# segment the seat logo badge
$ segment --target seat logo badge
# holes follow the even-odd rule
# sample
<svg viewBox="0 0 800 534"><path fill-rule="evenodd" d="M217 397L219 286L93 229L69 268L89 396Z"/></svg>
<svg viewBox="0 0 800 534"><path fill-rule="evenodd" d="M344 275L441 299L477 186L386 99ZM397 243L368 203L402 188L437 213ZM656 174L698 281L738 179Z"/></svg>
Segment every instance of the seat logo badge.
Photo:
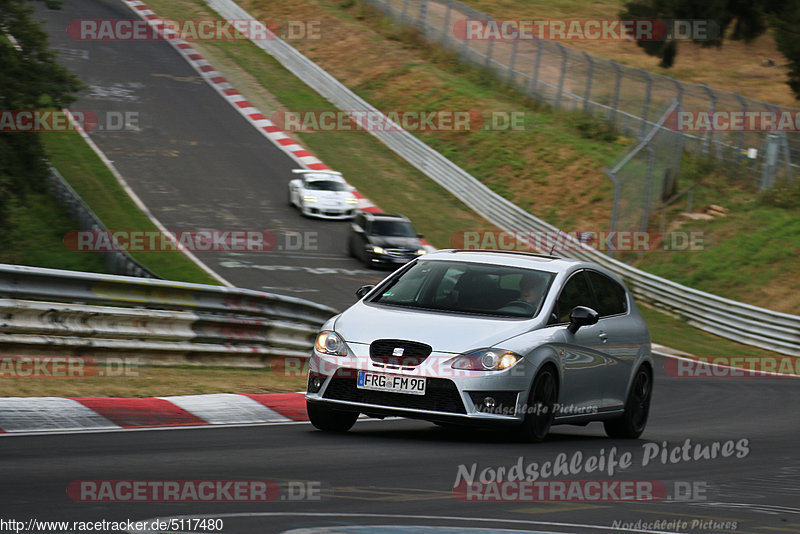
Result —
<svg viewBox="0 0 800 534"><path fill-rule="evenodd" d="M402 356L404 352L404 348L400 347L395 347L393 350L392 355L395 356Z"/></svg>

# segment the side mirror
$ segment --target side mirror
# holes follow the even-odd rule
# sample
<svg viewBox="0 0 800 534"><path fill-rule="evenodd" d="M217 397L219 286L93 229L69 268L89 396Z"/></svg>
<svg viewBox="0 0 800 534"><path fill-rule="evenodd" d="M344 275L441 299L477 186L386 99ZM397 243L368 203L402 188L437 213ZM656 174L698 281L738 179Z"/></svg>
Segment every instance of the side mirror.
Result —
<svg viewBox="0 0 800 534"><path fill-rule="evenodd" d="M364 231L362 227L356 224L352 224L352 228L354 232L360 234L364 233Z"/></svg>
<svg viewBox="0 0 800 534"><path fill-rule="evenodd" d="M424 237L424 235L420 233L418 233L417 232L416 237L420 239Z"/></svg>
<svg viewBox="0 0 800 534"><path fill-rule="evenodd" d="M356 294L358 297L360 299L367 295L375 286L376 285L365 285L356 290Z"/></svg>
<svg viewBox="0 0 800 534"><path fill-rule="evenodd" d="M599 319L599 314L594 310L590 308L582 306L577 306L570 312L570 322L567 328L570 333L575 334L581 326L586 326L593 325L597 323Z"/></svg>

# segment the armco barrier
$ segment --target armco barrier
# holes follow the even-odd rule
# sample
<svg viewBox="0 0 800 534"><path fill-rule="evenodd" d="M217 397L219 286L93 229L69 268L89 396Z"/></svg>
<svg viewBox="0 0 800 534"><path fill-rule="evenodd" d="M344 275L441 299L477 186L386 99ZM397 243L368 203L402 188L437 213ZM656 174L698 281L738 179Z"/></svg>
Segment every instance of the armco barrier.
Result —
<svg viewBox="0 0 800 534"><path fill-rule="evenodd" d="M0 264L0 353L15 355L49 355L55 352L103 357L126 355L140 358L148 364L206 364L233 366L266 366L272 356L309 357L317 328L337 311L332 308L295 298L242 289L148 279L66 271Z"/></svg>
<svg viewBox="0 0 800 534"><path fill-rule="evenodd" d="M107 229L91 209L74 190L55 168L51 167L47 179L48 189L51 195L69 214L81 230L106 231ZM135 260L132 256L125 251L119 251L99 252L109 270L117 274L149 278L161 278Z"/></svg>
<svg viewBox="0 0 800 534"><path fill-rule="evenodd" d="M603 265L624 278L637 298L667 311L704 330L738 342L790 355L800 356L800 317L734 301L687 287L636 269L587 247L563 255L594 261ZM406 161L445 188L480 215L500 228L513 231L558 231L555 227L537 218L493 192L478 180L396 124L397 131L369 131ZM286 68L340 109L379 112L321 68L282 40L276 37L272 39L253 40L255 44L276 59ZM231 0L206 0L207 4L226 19L255 19Z"/></svg>

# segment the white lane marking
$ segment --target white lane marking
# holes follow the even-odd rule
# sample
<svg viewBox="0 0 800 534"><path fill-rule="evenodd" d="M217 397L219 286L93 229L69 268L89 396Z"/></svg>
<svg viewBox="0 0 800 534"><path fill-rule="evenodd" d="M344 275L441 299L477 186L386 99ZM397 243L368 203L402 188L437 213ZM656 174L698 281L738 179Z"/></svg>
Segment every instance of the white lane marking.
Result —
<svg viewBox="0 0 800 534"><path fill-rule="evenodd" d="M172 403L213 425L287 421L291 419L274 411L250 398L242 395L223 393L219 394L189 395L181 396L157 397Z"/></svg>
<svg viewBox="0 0 800 534"><path fill-rule="evenodd" d="M610 532L631 532L647 534L680 534L674 531L665 531L625 528L590 524L541 521L522 519L512 519L477 517L442 516L432 515L419 515L360 513L313 512L244 512L240 513L231 513L196 515L181 515L149 518L141 521L148 523L155 521L167 521L171 519L189 518L194 519L237 518L260 517L319 517L328 519L334 518L389 519L405 519L489 523L503 523L523 525L538 525L547 527L580 528ZM159 534L159 530L143 530L129 533L132 534Z"/></svg>
<svg viewBox="0 0 800 534"><path fill-rule="evenodd" d="M9 434L40 429L47 430L72 431L86 429L116 429L120 427L89 408L74 400L60 397L37 397L31 398L11 397L9 398L0 398L0 428Z"/></svg>

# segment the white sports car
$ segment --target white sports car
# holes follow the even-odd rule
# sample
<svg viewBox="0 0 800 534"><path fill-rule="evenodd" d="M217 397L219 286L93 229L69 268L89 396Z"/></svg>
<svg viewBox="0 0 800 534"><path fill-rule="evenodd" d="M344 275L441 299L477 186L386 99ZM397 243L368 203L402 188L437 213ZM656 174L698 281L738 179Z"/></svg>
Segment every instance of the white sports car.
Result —
<svg viewBox="0 0 800 534"><path fill-rule="evenodd" d="M354 217L358 209L358 198L353 194L354 188L347 183L339 172L323 170L310 170L294 169L293 173L302 175L289 182L289 203L301 210L304 215L329 219L348 219Z"/></svg>

